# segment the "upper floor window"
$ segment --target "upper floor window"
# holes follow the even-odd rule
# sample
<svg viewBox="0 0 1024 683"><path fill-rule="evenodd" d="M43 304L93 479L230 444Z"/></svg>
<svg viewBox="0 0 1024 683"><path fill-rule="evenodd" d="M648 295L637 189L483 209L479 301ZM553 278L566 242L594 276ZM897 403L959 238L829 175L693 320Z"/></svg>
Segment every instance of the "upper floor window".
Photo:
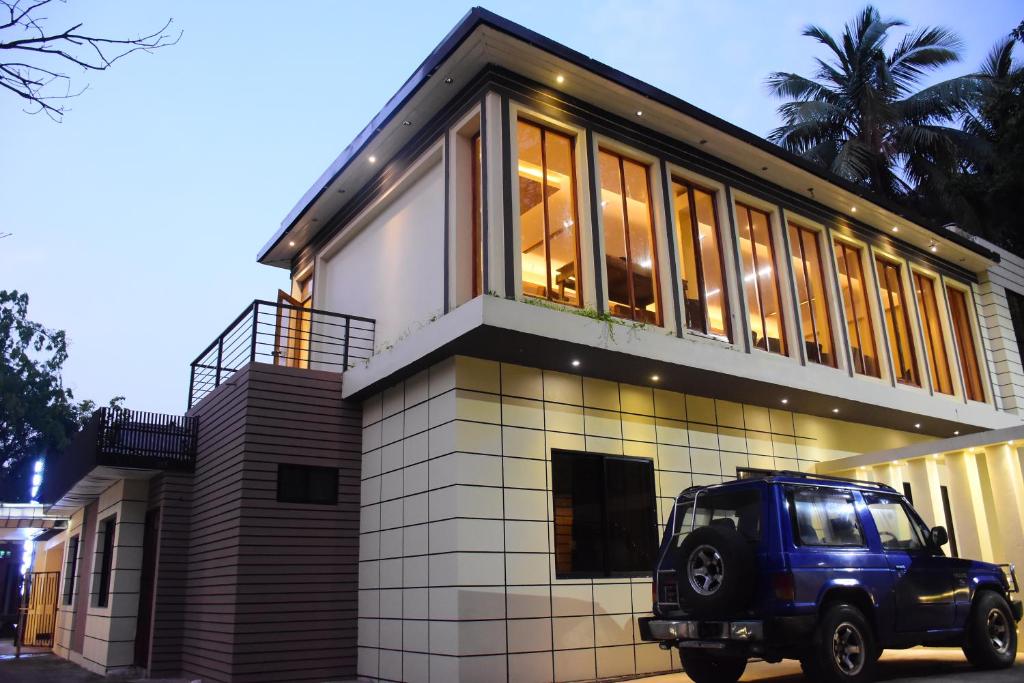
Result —
<svg viewBox="0 0 1024 683"><path fill-rule="evenodd" d="M714 194L674 178L672 182L676 220L678 259L684 302L685 323L689 329L729 339L728 312L719 227Z"/></svg>
<svg viewBox="0 0 1024 683"><path fill-rule="evenodd" d="M522 287L524 294L576 306L581 305L579 242L573 147L573 138L527 121L519 120L517 128Z"/></svg>
<svg viewBox="0 0 1024 683"><path fill-rule="evenodd" d="M470 140L471 168L471 241L472 257L471 296L474 298L484 293L483 252L483 218L482 197L483 193L482 180L482 150L480 133L476 132Z"/></svg>
<svg viewBox="0 0 1024 683"><path fill-rule="evenodd" d="M860 249L841 240L835 240L834 244L841 294L843 302L853 366L857 373L875 377L880 377L875 340L868 301Z"/></svg>
<svg viewBox="0 0 1024 683"><path fill-rule="evenodd" d="M889 348L893 362L896 382L920 387L920 382L915 347L913 341L902 275L902 270L900 264L878 256L876 262L883 312L889 343Z"/></svg>
<svg viewBox="0 0 1024 683"><path fill-rule="evenodd" d="M923 328L931 380L935 391L950 395L954 393L941 320L933 279L915 271L913 275L917 300Z"/></svg>
<svg viewBox="0 0 1024 683"><path fill-rule="evenodd" d="M801 331L808 360L815 363L836 367L837 363L834 348L834 343L825 285L825 281L818 232L790 223L789 230L799 309L801 316Z"/></svg>
<svg viewBox="0 0 1024 683"><path fill-rule="evenodd" d="M743 281L746 292L747 306L754 347L784 355L787 353L779 284L777 260L772 239L769 214L737 202L736 207L739 228L740 250L743 267Z"/></svg>
<svg viewBox="0 0 1024 683"><path fill-rule="evenodd" d="M603 223L609 308L613 315L655 325L661 325L660 296L648 169L646 165L609 151L601 149L599 155Z"/></svg>
<svg viewBox="0 0 1024 683"><path fill-rule="evenodd" d="M1016 292L1007 289L1005 290L1010 317L1014 332L1019 353L1021 359L1024 360L1024 296Z"/></svg>
<svg viewBox="0 0 1024 683"><path fill-rule="evenodd" d="M952 319L953 329L964 382L965 392L968 399L976 401L984 401L984 393L968 305L968 294L959 289L947 286L946 288Z"/></svg>

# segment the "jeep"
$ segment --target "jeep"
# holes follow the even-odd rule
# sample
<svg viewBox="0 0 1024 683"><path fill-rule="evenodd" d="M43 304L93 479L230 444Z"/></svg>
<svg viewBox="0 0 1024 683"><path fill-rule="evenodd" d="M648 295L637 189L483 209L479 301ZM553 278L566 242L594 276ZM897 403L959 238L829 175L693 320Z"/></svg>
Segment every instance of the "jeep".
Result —
<svg viewBox="0 0 1024 683"><path fill-rule="evenodd" d="M639 619L642 639L659 642L663 649L678 648L683 669L697 683L736 683L751 657L774 663L786 659L798 659L807 678L814 681L858 683L874 680L877 658L885 648L902 649L918 646L959 646L975 667L993 669L1013 666L1017 647L1017 623L1022 617L1022 602L1010 598L1019 591L1013 565L1000 565L946 556L941 548L949 541L945 527L928 528L904 496L884 484L791 472L765 472L722 484L687 488L676 499L660 545L653 583L653 616Z"/></svg>

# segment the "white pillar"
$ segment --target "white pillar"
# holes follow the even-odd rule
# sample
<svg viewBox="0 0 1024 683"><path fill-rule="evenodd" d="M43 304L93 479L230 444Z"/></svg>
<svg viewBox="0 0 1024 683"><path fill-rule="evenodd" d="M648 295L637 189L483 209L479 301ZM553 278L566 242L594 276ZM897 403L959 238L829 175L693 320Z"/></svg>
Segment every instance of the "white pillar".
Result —
<svg viewBox="0 0 1024 683"><path fill-rule="evenodd" d="M994 520L990 520L994 531L999 534L1003 551L1008 557L996 559L1003 562L1014 562L1024 569L1024 480L1019 459L1012 448L1005 443L986 447L985 457L990 479L992 500L998 513Z"/></svg>
<svg viewBox="0 0 1024 683"><path fill-rule="evenodd" d="M941 498L941 487L939 475L937 458L932 456L907 461L907 479L910 484L914 507L930 527L946 524L945 516Z"/></svg>
<svg viewBox="0 0 1024 683"><path fill-rule="evenodd" d="M974 453L966 451L945 454L949 478L949 497L960 557L993 562L994 558L990 533L990 526L985 508L981 480Z"/></svg>
<svg viewBox="0 0 1024 683"><path fill-rule="evenodd" d="M902 477L898 465L886 463L874 466L874 479L880 483L886 484L902 494Z"/></svg>

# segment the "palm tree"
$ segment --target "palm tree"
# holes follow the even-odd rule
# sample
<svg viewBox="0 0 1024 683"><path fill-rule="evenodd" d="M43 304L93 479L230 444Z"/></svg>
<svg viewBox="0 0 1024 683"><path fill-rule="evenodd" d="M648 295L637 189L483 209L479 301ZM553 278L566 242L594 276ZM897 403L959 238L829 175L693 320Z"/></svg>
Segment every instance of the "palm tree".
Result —
<svg viewBox="0 0 1024 683"><path fill-rule="evenodd" d="M924 190L929 194L959 170L964 158L976 152L975 137L957 126L977 94L979 80L971 74L917 89L924 77L936 69L960 60L961 40L945 28L927 27L909 32L887 55L885 47L891 29L907 25L902 20L882 19L875 7L867 6L844 30L838 40L821 27L809 25L802 33L828 48L830 60L816 58L817 68L811 79L794 73L775 72L766 81L772 94L787 101L777 109L785 123L768 134L770 140L825 167L840 176L896 199Z"/></svg>

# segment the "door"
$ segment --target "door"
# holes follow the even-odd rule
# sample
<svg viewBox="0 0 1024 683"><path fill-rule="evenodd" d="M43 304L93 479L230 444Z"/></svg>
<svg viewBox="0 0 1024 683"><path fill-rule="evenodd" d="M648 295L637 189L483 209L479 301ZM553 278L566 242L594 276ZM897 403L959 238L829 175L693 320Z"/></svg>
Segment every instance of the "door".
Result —
<svg viewBox="0 0 1024 683"><path fill-rule="evenodd" d="M311 298L299 299L279 289L278 294L275 330L274 357L274 364L289 367L308 368L311 337L311 316L310 312Z"/></svg>
<svg viewBox="0 0 1024 683"><path fill-rule="evenodd" d="M895 627L896 632L918 632L953 628L955 613L955 578L953 561L927 542L926 529L909 511L901 498L895 494L863 493L864 499L878 532L882 548L894 577L893 588L896 608Z"/></svg>
<svg viewBox="0 0 1024 683"><path fill-rule="evenodd" d="M59 582L60 572L31 572L25 575L21 624L19 630L22 646L53 647Z"/></svg>
<svg viewBox="0 0 1024 683"><path fill-rule="evenodd" d="M160 519L160 508L148 510L145 522L138 616L135 641L135 666L149 669L149 656L153 618L156 567Z"/></svg>

